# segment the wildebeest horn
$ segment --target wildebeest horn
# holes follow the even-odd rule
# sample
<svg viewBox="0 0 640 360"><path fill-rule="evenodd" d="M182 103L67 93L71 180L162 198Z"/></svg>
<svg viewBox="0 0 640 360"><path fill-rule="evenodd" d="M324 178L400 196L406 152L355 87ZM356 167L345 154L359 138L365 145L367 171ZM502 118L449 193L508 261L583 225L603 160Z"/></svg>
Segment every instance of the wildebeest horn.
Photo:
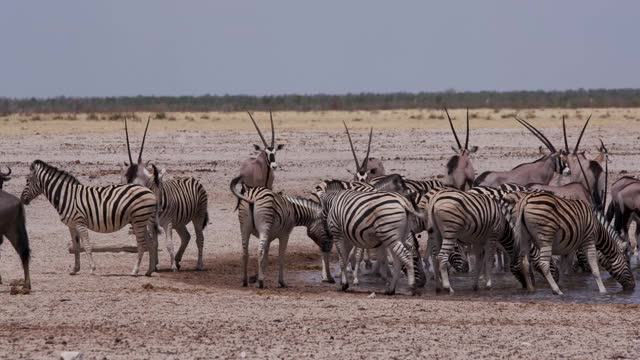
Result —
<svg viewBox="0 0 640 360"><path fill-rule="evenodd" d="M252 116L250 112L247 112L249 115L260 137L266 149L266 147L268 147L267 143L256 122Z"/></svg>
<svg viewBox="0 0 640 360"><path fill-rule="evenodd" d="M133 162L131 154L129 139L128 132L127 120L126 115L124 119L125 123L125 130L127 147L129 159L129 165L133 165Z"/></svg>
<svg viewBox="0 0 640 360"><path fill-rule="evenodd" d="M151 116L149 116L148 119L143 137L141 147L139 154L138 160L138 164L141 164L142 162L142 155L144 147L146 136L148 128L150 121Z"/></svg>
<svg viewBox="0 0 640 360"><path fill-rule="evenodd" d="M522 119L520 119L514 116L514 118L524 126L546 146L552 153L556 153L557 151L555 148L542 132L541 132L532 125Z"/></svg>
<svg viewBox="0 0 640 360"><path fill-rule="evenodd" d="M270 113L271 129L272 136L272 140L271 144L272 148L275 147L275 133L273 120L271 108L269 112Z"/></svg>
<svg viewBox="0 0 640 360"><path fill-rule="evenodd" d="M569 150L567 137L565 120L565 116L563 114L562 118L563 132L564 141L565 145L565 149L567 153L568 154L569 154Z"/></svg>
<svg viewBox="0 0 640 360"><path fill-rule="evenodd" d="M584 125L582 130L578 139L575 147L573 153L576 154L579 148L579 145L581 141L583 135L588 124L590 120L592 115L590 114Z"/></svg>
<svg viewBox="0 0 640 360"><path fill-rule="evenodd" d="M462 148L461 144L458 138L454 127L452 123L452 120L450 116L446 107L444 109L448 118L450 125L452 131L457 144L459 149L463 149Z"/></svg>
<svg viewBox="0 0 640 360"><path fill-rule="evenodd" d="M346 133L347 133L351 149L354 159L356 167L356 171L360 170L359 169L359 162L355 151L354 146L352 142L348 128L345 122L343 120L344 127L345 125Z"/></svg>
<svg viewBox="0 0 640 360"><path fill-rule="evenodd" d="M373 129L371 126L370 132L367 151L365 158L363 160L362 164L361 169L364 169L366 171L368 168L368 160L370 152L371 143L372 139L372 133Z"/></svg>
<svg viewBox="0 0 640 360"><path fill-rule="evenodd" d="M469 135L469 110L467 107L466 112L466 136L464 149L466 150L468 149Z"/></svg>
<svg viewBox="0 0 640 360"><path fill-rule="evenodd" d="M10 167L8 166L6 166L8 170L8 171L9 172L5 173L0 172L0 177L7 177L11 175L12 171Z"/></svg>

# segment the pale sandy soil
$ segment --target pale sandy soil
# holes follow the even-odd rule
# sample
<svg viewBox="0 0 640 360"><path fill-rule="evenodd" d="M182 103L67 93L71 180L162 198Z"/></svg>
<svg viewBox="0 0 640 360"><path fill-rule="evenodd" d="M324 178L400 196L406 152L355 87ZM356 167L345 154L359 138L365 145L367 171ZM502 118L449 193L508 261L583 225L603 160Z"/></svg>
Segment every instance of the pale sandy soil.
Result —
<svg viewBox="0 0 640 360"><path fill-rule="evenodd" d="M421 297L379 295L385 285L372 279L366 285L347 294L337 292L334 285L320 283L318 250L299 228L289 243L286 278L291 288L276 289L276 242L272 246L267 289L240 288L240 243L238 225L228 185L242 159L252 155L251 144L260 142L246 114L166 114L169 119L152 121L144 158L166 167L170 174L193 176L201 180L209 194L210 223L205 232L205 272L195 272L196 245L190 245L183 262L185 271L174 273L163 271L150 277L129 277L135 254L96 254L99 276L88 275L84 254L81 275L67 275L74 258L67 252L68 232L51 206L42 196L27 207L28 227L33 251L32 270L33 292L29 295L10 296L8 282L22 276L17 256L9 244L3 244L0 268L4 283L0 288L0 358L52 358L64 350L82 350L88 358L247 358L282 357L399 358L418 357L459 358L502 357L637 358L640 347L640 305L613 303L635 301L637 295L621 296L615 283L606 282L613 294L596 304L560 303L520 293L509 278L499 286L514 290L515 296L495 298L490 292L435 295L430 281ZM371 154L384 159L388 172L400 172L412 178L431 178L443 174L453 140L445 120L428 118L441 115L441 111L406 111L295 113L275 113L278 141L287 146L278 156L277 189L304 196L319 179L346 178L353 164L341 123L343 119L355 128L353 137L360 150L366 146L365 128L372 125L377 129ZM86 115L77 115L77 120L53 120L53 115L21 115L0 119L0 164L10 164L16 176L4 189L18 195L22 190L30 161L39 158L72 172L85 184L111 184L119 181L119 164L127 160L122 121L85 120ZM473 160L477 171L508 169L521 162L537 159L539 143L511 119L501 117L514 111L480 110L472 121L471 144L481 147ZM610 180L616 179L623 170L638 176L639 109L596 109L583 146L592 150L602 136L612 153ZM518 113L542 127L558 148L561 144L560 115L569 115L570 144L575 142L582 121L592 110L523 110ZM125 230L111 235L91 234L94 245L132 243ZM131 122L134 153L138 148L144 122ZM268 138L268 114L258 112L256 116ZM167 251L161 251L161 269L168 269ZM453 111L459 129L465 111ZM595 285L589 281L589 288L596 298ZM550 290L539 282L541 294ZM367 297L372 291L379 294L373 299Z"/></svg>

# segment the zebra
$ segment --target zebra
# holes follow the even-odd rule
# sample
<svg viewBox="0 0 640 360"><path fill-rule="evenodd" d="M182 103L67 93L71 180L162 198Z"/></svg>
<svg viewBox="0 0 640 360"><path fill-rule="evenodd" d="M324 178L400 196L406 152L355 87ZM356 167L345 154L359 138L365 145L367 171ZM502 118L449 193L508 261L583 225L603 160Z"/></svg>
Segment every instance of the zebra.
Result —
<svg viewBox="0 0 640 360"><path fill-rule="evenodd" d="M581 249L588 259L589 266L597 284L600 293L607 293L600 277L596 249L602 253L600 262L622 286L624 290L632 290L635 286L635 282L629 266L613 232L609 229L610 225L606 221L603 215L582 201L561 198L545 192L531 193L518 200L515 205L514 228L515 241L519 249L518 253L522 261L522 265L528 290L532 291L533 287L528 272L528 250L532 242L540 251L540 265L543 273L553 292L558 295L563 294L550 273L549 268L552 253L565 255Z"/></svg>
<svg viewBox="0 0 640 360"><path fill-rule="evenodd" d="M341 290L346 291L350 286L346 275L348 254L347 248L352 244L358 247L367 249L381 247L388 249L393 257L393 276L384 293L390 295L394 295L402 266L406 267L409 286L413 294L417 294L416 281L416 274L419 270L415 264L421 262L418 249L405 245L406 240L415 225L415 219L425 215L416 211L413 204L405 197L399 194L384 192L362 192L350 190L324 192L316 187L316 195L322 204L323 216L326 221L327 230L335 243L338 252L341 270Z"/></svg>
<svg viewBox="0 0 640 360"><path fill-rule="evenodd" d="M191 221L194 227L198 252L198 257L196 269L200 271L204 270L203 259L203 246L204 238L203 231L209 220L207 208L208 202L208 196L202 184L192 177L165 180L166 170L158 171L156 165L152 164L153 173L146 186L152 190L158 200L158 225L164 229L166 240L166 244L170 257L172 271L180 270L180 262L191 237L186 227ZM175 254L172 233L174 228L180 237L181 241L177 254Z"/></svg>
<svg viewBox="0 0 640 360"><path fill-rule="evenodd" d="M441 189L449 186L438 180L426 180L422 181L418 180L412 180L398 174L388 174L390 175L381 176L371 180L368 182L378 191L385 191L402 193L406 195L412 193L426 193L433 189Z"/></svg>
<svg viewBox="0 0 640 360"><path fill-rule="evenodd" d="M153 223L153 217L156 210L157 201L152 191L140 185L84 186L72 175L40 160L35 160L30 166L30 173L21 196L22 203L27 205L40 194L44 195L59 213L62 223L68 226L71 235L75 258L75 263L71 275L77 274L80 269L80 241L88 255L91 274L95 272L96 268L92 255L92 247L89 237L88 230L103 233L111 233L119 230L128 224L132 225L137 242L138 258L133 269L132 274L137 276L144 252L145 244L149 244L149 267L145 275L150 276L156 267L157 259L152 255L157 242L153 238L157 237ZM153 231L150 235L147 230L147 226Z"/></svg>
<svg viewBox="0 0 640 360"><path fill-rule="evenodd" d="M263 187L248 187L242 182L242 192L237 192L237 186L241 179L232 179L230 186L231 191L240 201L238 212L242 241L243 255L243 274L242 287L248 286L248 251L249 239L252 234L259 238L257 288L263 288L270 243L277 238L280 242L279 247L279 279L278 283L280 287L287 287L284 278L284 269L285 253L289 237L294 227L303 226L307 228L307 235L319 246L322 256L322 282L335 283L330 271L329 258L333 244L325 228L322 216L322 208L318 202L309 199L284 195Z"/></svg>
<svg viewBox="0 0 640 360"><path fill-rule="evenodd" d="M484 273L485 286L490 289L491 285L490 267L487 254L492 254L497 241L501 240L508 225L496 200L489 196L451 189L446 189L435 192L430 200L427 216L428 221L427 230L434 242L434 246L440 249L437 256L437 264L434 258L436 274L436 291L444 290L450 293L454 292L449 282L448 269L449 256L458 242L472 247L476 256L476 271L474 281L474 290L477 290L480 273Z"/></svg>

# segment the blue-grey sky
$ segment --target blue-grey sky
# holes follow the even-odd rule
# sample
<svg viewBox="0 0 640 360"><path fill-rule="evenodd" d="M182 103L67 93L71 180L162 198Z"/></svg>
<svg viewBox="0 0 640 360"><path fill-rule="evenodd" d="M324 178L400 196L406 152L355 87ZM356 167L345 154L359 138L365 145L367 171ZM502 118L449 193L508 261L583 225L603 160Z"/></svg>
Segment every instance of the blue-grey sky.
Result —
<svg viewBox="0 0 640 360"><path fill-rule="evenodd" d="M640 49L638 45L640 1L549 0L535 1L364 1L243 0L209 1L112 0L108 1L20 0L3 2L0 6L0 31L3 47L0 53L0 96L14 97L156 95L328 93L414 91L603 88L640 87Z"/></svg>

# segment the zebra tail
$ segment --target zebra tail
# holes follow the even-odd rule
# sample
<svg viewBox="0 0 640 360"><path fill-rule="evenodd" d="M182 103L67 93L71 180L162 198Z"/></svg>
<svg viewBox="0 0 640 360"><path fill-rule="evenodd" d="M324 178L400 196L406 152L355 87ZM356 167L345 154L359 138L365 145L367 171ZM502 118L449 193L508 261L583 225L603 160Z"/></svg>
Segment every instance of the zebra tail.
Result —
<svg viewBox="0 0 640 360"><path fill-rule="evenodd" d="M518 258L521 252L522 239L525 234L526 230L527 231L524 218L525 202L528 200L523 200L516 203L515 208L515 214L512 219L510 226L512 226L514 238L514 258Z"/></svg>
<svg viewBox="0 0 640 360"><path fill-rule="evenodd" d="M615 204L617 202L613 201L612 200L611 204L613 207L612 211L613 211L614 224L614 229L618 234L622 233L623 228L627 225L625 224L624 223L624 216L623 211L619 205Z"/></svg>
<svg viewBox="0 0 640 360"><path fill-rule="evenodd" d="M26 229L26 221L24 209L24 205L20 205L19 207L16 228L17 226L17 237L16 250L20 257L24 261L30 259L31 251L29 245L29 240L28 235Z"/></svg>
<svg viewBox="0 0 640 360"><path fill-rule="evenodd" d="M614 218L615 206L615 199L612 199L612 200L607 208L606 213L606 221L609 222Z"/></svg>
<svg viewBox="0 0 640 360"><path fill-rule="evenodd" d="M202 229L205 229L209 221L209 217L208 212L209 211L205 212L205 215L202 226Z"/></svg>
<svg viewBox="0 0 640 360"><path fill-rule="evenodd" d="M234 212L238 210L241 200L248 201L246 202L253 203L253 201L247 198L241 193L236 190L237 184L240 183L242 177L240 176L239 176L231 180L230 187L231 192L235 195L238 200L235 209L233 210Z"/></svg>

